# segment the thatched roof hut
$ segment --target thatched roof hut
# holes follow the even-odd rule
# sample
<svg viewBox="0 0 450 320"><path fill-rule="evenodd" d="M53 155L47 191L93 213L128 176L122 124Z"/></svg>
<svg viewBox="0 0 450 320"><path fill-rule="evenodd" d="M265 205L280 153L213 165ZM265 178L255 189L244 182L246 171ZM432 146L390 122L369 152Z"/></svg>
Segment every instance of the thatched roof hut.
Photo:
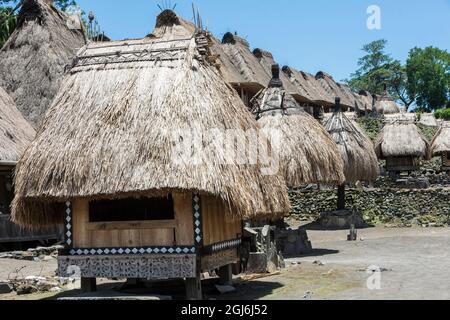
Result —
<svg viewBox="0 0 450 320"><path fill-rule="evenodd" d="M421 158L425 157L427 154L428 146L428 142L424 136L420 132L417 126L410 119L404 118L405 119L400 119L387 123L376 140L375 149L377 156L381 159L406 157Z"/></svg>
<svg viewBox="0 0 450 320"><path fill-rule="evenodd" d="M429 152L429 158L441 155L445 153L449 154L450 152L450 122L444 122L436 134L430 145Z"/></svg>
<svg viewBox="0 0 450 320"><path fill-rule="evenodd" d="M154 36L142 39L89 44L81 50L73 67L63 81L63 85L46 115L43 126L36 139L26 151L18 166L16 177L16 195L13 205L13 218L16 223L29 227L54 225L62 220L61 209L57 204L75 198L88 199L151 196L165 196L169 193L178 191L197 192L218 197L230 205L240 217L257 217L262 211L272 218L286 213L290 208L284 181L280 176L262 176L260 164L249 165L225 164L221 161L228 155L218 151L215 143L203 144L202 158L211 155L199 163L177 162L179 151L174 144L185 136L187 128L203 134L213 130L258 130L259 127L234 90L230 88L210 62L210 50L207 35L200 31L192 38L175 15L165 11L159 16Z"/></svg>
<svg viewBox="0 0 450 320"><path fill-rule="evenodd" d="M375 181L379 175L378 159L375 153L372 141L367 137L363 131L355 122L350 120L342 111L339 106L325 124L327 130L336 144L344 161L344 173L346 178L346 182L369 181Z"/></svg>
<svg viewBox="0 0 450 320"><path fill-rule="evenodd" d="M386 86L383 94L381 95L375 95L375 109L378 114L382 114L386 115L393 114L397 114L401 113L401 111L399 107L395 101L392 98L387 90Z"/></svg>
<svg viewBox="0 0 450 320"><path fill-rule="evenodd" d="M338 184L342 183L344 179L343 172L343 163L336 146L327 132L315 119L304 111L295 100L284 88L279 76L280 68L276 64L273 68L273 77L267 88L259 92L251 101L252 110L262 128L266 130L275 130L281 134L280 144L278 149L282 172L289 187L298 187L307 183L315 183Z"/></svg>
<svg viewBox="0 0 450 320"><path fill-rule="evenodd" d="M0 51L0 84L13 98L18 108L29 122L37 126L40 122L51 102L59 89L66 66L70 65L77 52L85 43L85 39L81 24L78 17L70 16L63 12L58 11L49 0L24 0L18 18L18 23L16 29Z"/></svg>
<svg viewBox="0 0 450 320"><path fill-rule="evenodd" d="M23 117L16 107L12 98L0 87L0 162L0 166L14 166L15 162L17 162L27 146L31 143L35 135L35 131L27 121Z"/></svg>

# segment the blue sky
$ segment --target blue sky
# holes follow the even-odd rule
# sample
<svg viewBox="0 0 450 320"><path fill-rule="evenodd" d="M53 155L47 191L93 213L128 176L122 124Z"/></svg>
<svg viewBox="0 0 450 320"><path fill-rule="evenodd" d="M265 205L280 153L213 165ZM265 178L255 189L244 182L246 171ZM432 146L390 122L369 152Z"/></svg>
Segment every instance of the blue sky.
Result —
<svg viewBox="0 0 450 320"><path fill-rule="evenodd" d="M278 63L291 66L313 73L322 70L332 74L336 80L346 79L357 67L357 59L362 55L361 47L370 41L384 38L389 41L387 50L394 58L405 61L410 49L416 46L423 47L432 45L450 51L450 0L225 0L194 0L204 20L213 34L220 38L228 31L236 32L249 41L252 48L260 47L273 53ZM143 37L153 29L156 15L161 11L156 4L163 4L165 0L78 0L79 5L87 12L93 10L103 30L113 39ZM368 15L366 11L370 5L378 5L381 10L381 30L369 30L366 25ZM189 21L192 17L192 1L184 0L171 0L172 5L177 4L175 11Z"/></svg>

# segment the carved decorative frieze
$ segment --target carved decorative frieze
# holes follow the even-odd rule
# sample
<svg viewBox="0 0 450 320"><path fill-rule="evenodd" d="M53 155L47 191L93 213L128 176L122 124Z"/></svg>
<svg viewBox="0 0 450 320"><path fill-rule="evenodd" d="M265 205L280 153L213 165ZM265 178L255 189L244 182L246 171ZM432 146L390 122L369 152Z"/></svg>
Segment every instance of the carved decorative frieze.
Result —
<svg viewBox="0 0 450 320"><path fill-rule="evenodd" d="M238 249L231 249L229 250L223 251L208 255L201 258L201 268L203 272L210 271L221 267L226 265L235 263L239 261L238 253Z"/></svg>
<svg viewBox="0 0 450 320"><path fill-rule="evenodd" d="M153 255L107 256L62 256L58 257L58 275L63 277L76 276L90 278L116 277L121 278L138 278L152 280L159 280L181 278L191 278L196 276L196 254L189 255Z"/></svg>

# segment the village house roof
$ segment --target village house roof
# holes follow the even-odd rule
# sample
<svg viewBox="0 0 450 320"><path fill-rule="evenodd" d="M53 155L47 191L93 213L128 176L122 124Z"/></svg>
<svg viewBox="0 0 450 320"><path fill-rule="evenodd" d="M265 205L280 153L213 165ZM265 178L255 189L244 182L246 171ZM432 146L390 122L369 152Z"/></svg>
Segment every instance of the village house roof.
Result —
<svg viewBox="0 0 450 320"><path fill-rule="evenodd" d="M12 98L0 87L0 163L5 164L6 163L12 165L17 162L27 146L31 143L35 135L35 132L31 125L26 121L16 107Z"/></svg>
<svg viewBox="0 0 450 320"><path fill-rule="evenodd" d="M400 115L385 124L375 143L375 150L378 158L383 159L390 157L409 157L407 156L422 158L427 156L429 143L423 135L410 117L402 117Z"/></svg>
<svg viewBox="0 0 450 320"><path fill-rule="evenodd" d="M24 0L20 10L16 29L0 51L0 84L10 95L14 99L17 106L27 120L37 127L40 123L46 111L59 89L66 67L71 63L77 52L85 43L85 39L80 20L77 16L70 16L58 10L47 0Z"/></svg>
<svg viewBox="0 0 450 320"><path fill-rule="evenodd" d="M45 117L44 124L36 139L26 151L17 168L16 182L16 196L13 202L13 220L26 227L51 226L61 221L62 213L58 203L77 198L93 199L104 198L111 199L134 196L161 196L176 191L201 192L219 197L229 204L239 216L248 218L267 217L272 218L284 215L290 208L286 184L280 175L262 175L262 164L240 164L224 162L228 154L216 145L217 136L209 137L212 141L203 145L205 159L199 163L177 161L180 152L174 144L186 138L186 128L206 135L211 130L259 130L259 126L234 90L223 79L210 61L211 55L207 33L198 31L193 37L173 12L166 10L159 15L153 36L142 39L89 44L82 49Z"/></svg>
<svg viewBox="0 0 450 320"><path fill-rule="evenodd" d="M430 158L441 154L446 152L450 152L450 122L446 121L448 122L443 122L431 143L430 150Z"/></svg>

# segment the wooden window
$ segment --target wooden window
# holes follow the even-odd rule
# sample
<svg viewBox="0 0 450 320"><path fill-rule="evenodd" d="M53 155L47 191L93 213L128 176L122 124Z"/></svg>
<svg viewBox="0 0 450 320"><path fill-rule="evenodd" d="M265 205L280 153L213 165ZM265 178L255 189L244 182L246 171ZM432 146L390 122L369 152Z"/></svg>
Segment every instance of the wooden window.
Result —
<svg viewBox="0 0 450 320"><path fill-rule="evenodd" d="M138 199L132 198L113 200L109 200L91 201L89 204L89 222L113 222L136 221L172 220L175 220L174 205L172 195L167 196L169 197L159 198L142 198Z"/></svg>

